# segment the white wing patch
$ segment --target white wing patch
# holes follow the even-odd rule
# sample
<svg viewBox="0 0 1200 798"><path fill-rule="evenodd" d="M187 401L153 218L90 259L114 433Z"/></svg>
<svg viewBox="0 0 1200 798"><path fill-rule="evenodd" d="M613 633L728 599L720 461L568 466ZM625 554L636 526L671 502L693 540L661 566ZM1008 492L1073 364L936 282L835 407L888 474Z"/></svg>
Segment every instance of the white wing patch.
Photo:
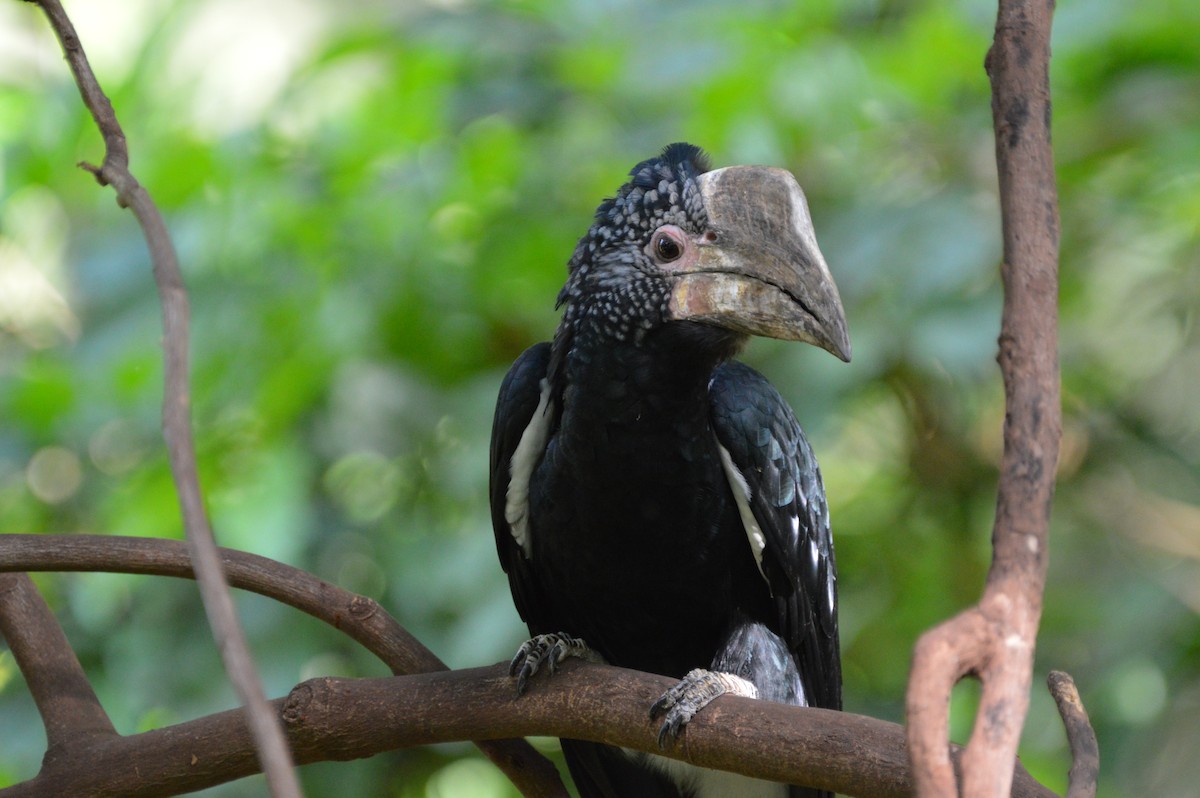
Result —
<svg viewBox="0 0 1200 798"><path fill-rule="evenodd" d="M731 488L747 538L759 570L764 579L767 579L762 566L762 556L766 546L765 536L749 505L751 494L747 481L734 463L728 450L717 439L717 445L723 467Z"/></svg>
<svg viewBox="0 0 1200 798"><path fill-rule="evenodd" d="M544 452L550 429L552 414L550 410L550 386L546 378L540 381L541 391L537 407L514 452L509 465L510 479L506 494L505 515L512 537L521 548L527 560L532 557L532 543L528 516L529 504L529 487L533 471Z"/></svg>

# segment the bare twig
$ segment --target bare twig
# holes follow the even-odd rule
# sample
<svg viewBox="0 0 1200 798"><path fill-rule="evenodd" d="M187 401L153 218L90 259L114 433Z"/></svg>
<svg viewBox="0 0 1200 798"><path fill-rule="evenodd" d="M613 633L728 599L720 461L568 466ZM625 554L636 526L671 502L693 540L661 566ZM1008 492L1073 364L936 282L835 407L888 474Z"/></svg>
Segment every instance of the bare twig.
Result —
<svg viewBox="0 0 1200 798"><path fill-rule="evenodd" d="M974 729L962 763L962 795L1007 797L1011 767L1028 705L1034 647L1041 611L1047 561L1048 528L1061 427L1060 389L1057 353L1057 306L1058 212L1050 137L1049 44L1053 0L1000 0L995 39L985 63L991 79L1004 245L1002 273L1005 289L999 359L1006 390L1004 449L993 536L993 561L980 604L926 633L916 646L907 698L909 749L920 796L957 796L954 771L946 754L949 697L953 683L969 673L979 677L984 687Z"/></svg>
<svg viewBox="0 0 1200 798"><path fill-rule="evenodd" d="M1048 677L1048 687L1054 698L1064 725L1072 756L1072 765L1069 772L1067 798L1094 798L1097 789L1099 769L1099 750L1096 736L1073 680L1067 673L1052 670Z"/></svg>
<svg viewBox="0 0 1200 798"><path fill-rule="evenodd" d="M188 301L174 248L159 210L129 170L125 137L110 103L96 80L71 22L58 0L35 0L46 15L59 40L82 97L105 141L105 158L100 168L81 163L102 184L114 187L119 205L132 209L145 235L163 308L164 383L163 430L184 522L188 545L197 569L197 580L212 631L231 681L249 712L249 717L272 795L293 798L302 794L282 732L269 708L225 581L213 534L202 501L191 429L188 366Z"/></svg>
<svg viewBox="0 0 1200 798"><path fill-rule="evenodd" d="M224 548L219 550L230 585L272 598L317 618L343 632L375 654L397 675L447 670L447 666L372 599L345 590L298 569L258 555ZM164 539L85 535L58 536L10 534L0 536L0 571L98 571L195 578L189 556L183 542ZM523 740L490 739L476 744L528 798L551 798L568 794L553 764Z"/></svg>
<svg viewBox="0 0 1200 798"><path fill-rule="evenodd" d="M398 748L483 737L540 734L595 740L781 781L805 781L847 795L868 798L898 798L912 794L901 726L849 713L795 707L729 696L718 699L689 725L681 742L665 751L657 749L657 727L649 719L645 708L672 683L669 678L572 660L551 678L537 678L529 693L517 700L505 665L386 679L315 679L301 684L275 706L286 722L289 739L299 762L358 758ZM241 709L97 745L73 766L46 771L30 782L0 791L0 798L25 798L71 794L117 794L134 798L195 790L251 774L256 770ZM1053 794L1035 781L1015 762L1014 797L1053 798Z"/></svg>
<svg viewBox="0 0 1200 798"><path fill-rule="evenodd" d="M5 639L38 707L47 734L47 761L61 755L77 741L97 737L116 737L116 731L97 697L63 631L30 578L24 573L0 573L0 633Z"/></svg>

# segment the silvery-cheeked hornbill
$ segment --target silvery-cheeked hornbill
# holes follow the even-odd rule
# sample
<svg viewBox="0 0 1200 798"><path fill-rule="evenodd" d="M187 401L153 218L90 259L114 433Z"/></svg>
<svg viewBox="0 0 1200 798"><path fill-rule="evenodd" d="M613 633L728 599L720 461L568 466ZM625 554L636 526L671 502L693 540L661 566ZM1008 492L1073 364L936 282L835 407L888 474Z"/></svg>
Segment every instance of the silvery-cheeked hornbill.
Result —
<svg viewBox="0 0 1200 798"><path fill-rule="evenodd" d="M683 679L650 710L663 721L660 744L679 734L695 712L724 691L778 702L841 709L841 685L834 553L824 489L815 458L788 404L759 373L731 359L751 334L810 342L848 361L851 347L838 291L818 248L804 194L791 174L775 167L737 166L711 171L706 156L693 145L675 144L631 170L631 179L597 209L594 223L575 249L558 303L565 311L553 340L532 346L513 364L500 389L492 436L490 500L498 550L517 608L533 636L512 661L520 692L540 664L552 667L565 656L599 656L609 663ZM562 740L568 764L582 796L816 796L828 793L762 782L587 742Z"/></svg>

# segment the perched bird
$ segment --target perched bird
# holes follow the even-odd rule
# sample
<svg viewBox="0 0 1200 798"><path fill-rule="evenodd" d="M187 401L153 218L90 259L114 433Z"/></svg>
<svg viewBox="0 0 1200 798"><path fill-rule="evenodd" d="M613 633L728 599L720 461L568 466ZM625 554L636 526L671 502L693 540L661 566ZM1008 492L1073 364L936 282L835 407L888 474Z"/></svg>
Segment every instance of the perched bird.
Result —
<svg viewBox="0 0 1200 798"><path fill-rule="evenodd" d="M601 205L569 262L569 276L557 300L564 313L553 340L535 345L519 356L500 387L491 444L490 500L498 553L518 610L533 636L512 661L520 692L531 674L568 656L584 656L683 680L651 709L662 720L661 745L678 735L697 710L725 691L788 704L842 708L834 551L823 484L811 449L788 404L761 374L731 359L751 334L809 342L849 361L850 347L840 296L817 245L804 194L791 174L775 167L737 166L712 171L702 150L679 142L633 168L629 181ZM817 790L779 785L583 741L562 740L565 757L582 796L825 796Z"/></svg>

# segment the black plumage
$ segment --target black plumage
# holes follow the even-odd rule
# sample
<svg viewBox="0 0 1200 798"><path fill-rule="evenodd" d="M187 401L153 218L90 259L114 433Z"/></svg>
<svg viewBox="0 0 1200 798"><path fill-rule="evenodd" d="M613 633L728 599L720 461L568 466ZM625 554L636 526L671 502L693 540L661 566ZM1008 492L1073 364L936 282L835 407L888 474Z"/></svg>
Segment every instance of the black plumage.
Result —
<svg viewBox="0 0 1200 798"><path fill-rule="evenodd" d="M838 709L842 706L834 554L824 489L812 451L787 403L759 373L731 359L751 333L807 341L849 359L849 345L840 300L815 242L802 192L789 173L757 166L712 170L698 148L676 143L633 169L630 181L602 205L570 261L568 279L558 299L564 315L553 341L534 345L517 360L502 384L496 410L491 453L491 503L498 550L518 610L534 636L561 632L578 637L610 663L680 678L697 668L733 674L753 685L761 699ZM736 778L580 741L562 741L571 771L583 796L778 795L782 787L728 781ZM691 716L667 708L665 729L675 733ZM792 787L793 797L825 794Z"/></svg>

